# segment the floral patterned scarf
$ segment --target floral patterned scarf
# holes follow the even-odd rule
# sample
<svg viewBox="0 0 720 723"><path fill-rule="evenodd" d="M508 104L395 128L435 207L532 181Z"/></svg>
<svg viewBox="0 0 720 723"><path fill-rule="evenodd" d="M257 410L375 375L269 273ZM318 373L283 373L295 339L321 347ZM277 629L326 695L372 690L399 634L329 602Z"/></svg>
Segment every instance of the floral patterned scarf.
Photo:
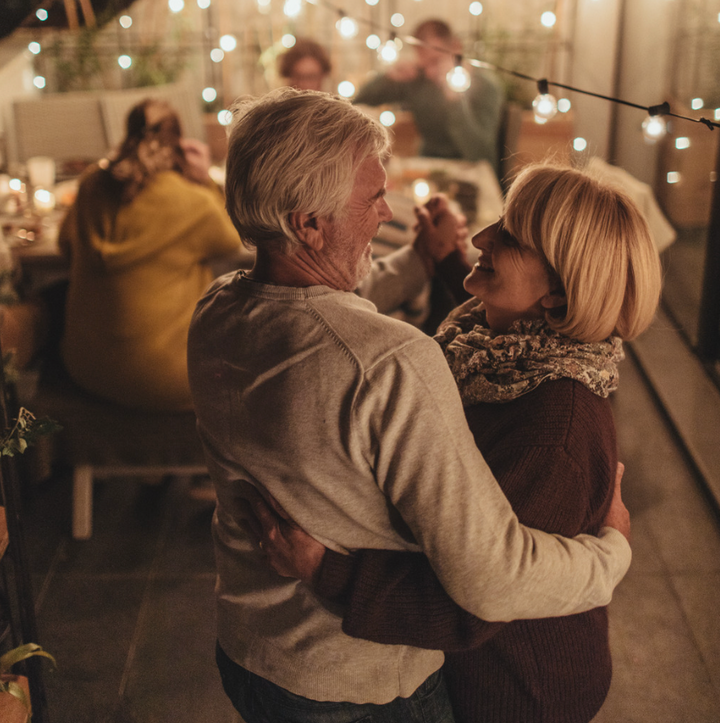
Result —
<svg viewBox="0 0 720 723"><path fill-rule="evenodd" d="M551 329L543 319L515 321L506 334L497 334L488 328L483 304L476 299L471 299L456 309L441 325L434 339L440 343L459 389L464 407L483 402L508 402L531 391L545 381L563 378L571 378L581 383L597 396L606 397L619 386L617 365L624 357L621 340L614 336L598 343L586 343L569 338Z"/></svg>

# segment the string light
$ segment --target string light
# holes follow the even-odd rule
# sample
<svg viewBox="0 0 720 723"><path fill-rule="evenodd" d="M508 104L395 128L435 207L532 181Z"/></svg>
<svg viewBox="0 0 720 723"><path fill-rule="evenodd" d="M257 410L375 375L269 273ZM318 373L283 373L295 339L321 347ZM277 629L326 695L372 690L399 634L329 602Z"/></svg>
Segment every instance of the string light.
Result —
<svg viewBox="0 0 720 723"><path fill-rule="evenodd" d="M204 101L210 103L214 101L217 97L217 90L213 87L205 87L202 92L202 97Z"/></svg>
<svg viewBox="0 0 720 723"><path fill-rule="evenodd" d="M302 0L286 0L284 4L283 11L286 17L295 18L299 16L302 9Z"/></svg>
<svg viewBox="0 0 720 723"><path fill-rule="evenodd" d="M653 144L658 140L665 136L667 131L667 124L662 116L651 114L646 117L642 124L642 131L647 143Z"/></svg>
<svg viewBox="0 0 720 723"><path fill-rule="evenodd" d="M385 127L389 127L395 124L396 120L395 114L391 110L387 110L380 113L379 118L380 123Z"/></svg>
<svg viewBox="0 0 720 723"><path fill-rule="evenodd" d="M478 16L482 14L483 10L482 3L478 2L472 2L469 7L469 12L474 16Z"/></svg>
<svg viewBox="0 0 720 723"><path fill-rule="evenodd" d="M398 28L403 26L405 22L404 16L400 13L394 13L391 17L390 21L393 26Z"/></svg>
<svg viewBox="0 0 720 723"><path fill-rule="evenodd" d="M681 174L678 172L672 171L667 173L667 183L672 184L679 183L681 179Z"/></svg>
<svg viewBox="0 0 720 723"><path fill-rule="evenodd" d="M380 37L376 34L370 34L366 39L366 45L369 49L376 50L380 47L381 43Z"/></svg>
<svg viewBox="0 0 720 723"><path fill-rule="evenodd" d="M45 77L38 75L33 78L33 84L36 88L41 89L45 88L46 84L46 80Z"/></svg>
<svg viewBox="0 0 720 723"><path fill-rule="evenodd" d="M549 82L545 79L537 81L538 94L533 101L532 106L536 123L542 124L553 118L558 111L556 98L549 93Z"/></svg>
<svg viewBox="0 0 720 723"><path fill-rule="evenodd" d="M352 97L355 93L355 87L353 83L347 80L339 83L338 88L338 93L343 97L348 98Z"/></svg>
<svg viewBox="0 0 720 723"><path fill-rule="evenodd" d="M412 183L412 190L414 199L417 204L421 204L425 202L430 198L431 192L430 184L424 179L418 179Z"/></svg>
<svg viewBox="0 0 720 723"><path fill-rule="evenodd" d="M216 48L210 51L210 56L211 60L216 63L221 63L224 58L224 52L221 48Z"/></svg>
<svg viewBox="0 0 720 723"><path fill-rule="evenodd" d="M585 138L581 137L576 137L573 141L573 150L580 152L586 150L587 146L587 142Z"/></svg>
<svg viewBox="0 0 720 723"><path fill-rule="evenodd" d="M378 53L379 58L385 63L390 64L394 63L398 59L399 53L399 48L394 38L391 38L379 48Z"/></svg>
<svg viewBox="0 0 720 723"><path fill-rule="evenodd" d="M197 0L197 4L200 9L205 9L209 8L211 4L211 0Z"/></svg>
<svg viewBox="0 0 720 723"><path fill-rule="evenodd" d="M130 15L122 15L118 20L120 26L124 29L129 29L132 25L133 21Z"/></svg>
<svg viewBox="0 0 720 723"><path fill-rule="evenodd" d="M222 109L224 110L219 111L217 115L217 119L220 125L225 126L229 126L232 122L233 116L231 111L226 109Z"/></svg>
<svg viewBox="0 0 720 723"><path fill-rule="evenodd" d="M221 49L225 52L230 52L234 50L237 46L237 41L234 35L230 34L226 34L221 36L219 42Z"/></svg>
<svg viewBox="0 0 720 723"><path fill-rule="evenodd" d="M33 41L28 44L28 49L32 54L36 55L40 53L41 51L41 47L40 43Z"/></svg>
<svg viewBox="0 0 720 723"><path fill-rule="evenodd" d="M675 145L676 149L682 150L690 147L691 143L690 138L686 137L677 137L675 140Z"/></svg>
<svg viewBox="0 0 720 723"><path fill-rule="evenodd" d="M462 66L462 56L458 55L456 58L456 62L455 67L450 70L446 75L446 79L450 88L456 92L464 92L471 86L471 78L469 72Z"/></svg>
<svg viewBox="0 0 720 723"><path fill-rule="evenodd" d="M545 27L549 28L554 26L556 22L556 16L552 11L547 11L541 14L541 24Z"/></svg>
<svg viewBox="0 0 720 723"><path fill-rule="evenodd" d="M698 110L703 108L704 106L704 100L701 98L693 98L691 101L691 108L694 110Z"/></svg>
<svg viewBox="0 0 720 723"><path fill-rule="evenodd" d="M365 0L366 4L370 6L374 6L378 4L379 0Z"/></svg>
<svg viewBox="0 0 720 723"><path fill-rule="evenodd" d="M132 64L132 58L128 55L123 54L119 56L117 60L118 64L121 68L126 69L130 68Z"/></svg>
<svg viewBox="0 0 720 723"><path fill-rule="evenodd" d="M184 8L184 0L168 0L168 6L171 12L176 13L181 12Z"/></svg>
<svg viewBox="0 0 720 723"><path fill-rule="evenodd" d="M354 37L358 34L358 24L354 19L346 15L342 15L337 22L336 26L341 36L346 39L350 39Z"/></svg>
<svg viewBox="0 0 720 723"><path fill-rule="evenodd" d="M281 43L285 48L289 48L293 47L296 43L296 39L294 35L290 34L284 34L281 39Z"/></svg>
<svg viewBox="0 0 720 723"><path fill-rule="evenodd" d="M48 18L48 14L47 10L43 8L39 8L35 13L38 20L42 22L46 21Z"/></svg>
<svg viewBox="0 0 720 723"><path fill-rule="evenodd" d="M557 103L557 108L559 112L566 113L571 109L571 103L569 99L565 98L560 98Z"/></svg>

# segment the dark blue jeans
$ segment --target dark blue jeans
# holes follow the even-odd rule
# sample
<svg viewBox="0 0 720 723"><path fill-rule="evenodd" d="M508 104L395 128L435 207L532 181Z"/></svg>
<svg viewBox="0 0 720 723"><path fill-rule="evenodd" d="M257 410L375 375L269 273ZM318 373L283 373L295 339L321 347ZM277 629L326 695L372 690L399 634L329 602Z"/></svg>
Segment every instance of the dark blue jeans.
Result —
<svg viewBox="0 0 720 723"><path fill-rule="evenodd" d="M441 671L434 673L408 698L397 698L386 704L356 704L344 702L324 702L311 700L294 694L248 671L231 660L218 644L216 650L216 659L225 692L246 723L455 723Z"/></svg>

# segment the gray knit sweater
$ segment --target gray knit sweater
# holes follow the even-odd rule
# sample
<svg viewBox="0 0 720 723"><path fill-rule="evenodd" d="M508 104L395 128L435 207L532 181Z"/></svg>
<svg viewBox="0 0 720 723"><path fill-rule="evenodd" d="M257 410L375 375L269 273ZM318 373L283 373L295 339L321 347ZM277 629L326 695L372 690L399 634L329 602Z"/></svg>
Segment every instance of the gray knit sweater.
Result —
<svg viewBox="0 0 720 723"><path fill-rule="evenodd" d="M382 703L410 693L443 662L442 653L405 646L389 646L351 638L342 632L338 611L324 606L305 584L276 576L266 565L241 528L243 509L237 505L248 482L270 491L301 526L335 551L366 548L425 551L446 591L463 607L488 621L567 614L605 604L631 561L628 543L614 529L573 541L521 527L490 472L467 426L458 393L439 346L415 328L379 314L369 301L324 287L292 288L260 284L238 274L219 278L198 305L188 338L189 372L199 428L219 497L213 527L217 566L218 639L225 652L239 664L294 693L314 699Z"/></svg>

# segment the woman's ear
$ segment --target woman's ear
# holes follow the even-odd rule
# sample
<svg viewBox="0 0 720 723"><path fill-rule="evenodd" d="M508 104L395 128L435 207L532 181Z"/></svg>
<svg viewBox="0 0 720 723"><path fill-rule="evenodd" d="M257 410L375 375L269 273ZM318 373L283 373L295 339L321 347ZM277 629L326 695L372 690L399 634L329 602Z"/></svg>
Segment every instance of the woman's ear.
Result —
<svg viewBox="0 0 720 723"><path fill-rule="evenodd" d="M324 244L324 237L320 230L320 226L317 216L310 214L299 212L293 212L289 214L288 221L296 236L301 242L315 251L321 250Z"/></svg>
<svg viewBox="0 0 720 723"><path fill-rule="evenodd" d="M548 309L553 309L567 305L567 298L563 290L557 290L550 292L541 298L540 302L543 308Z"/></svg>

